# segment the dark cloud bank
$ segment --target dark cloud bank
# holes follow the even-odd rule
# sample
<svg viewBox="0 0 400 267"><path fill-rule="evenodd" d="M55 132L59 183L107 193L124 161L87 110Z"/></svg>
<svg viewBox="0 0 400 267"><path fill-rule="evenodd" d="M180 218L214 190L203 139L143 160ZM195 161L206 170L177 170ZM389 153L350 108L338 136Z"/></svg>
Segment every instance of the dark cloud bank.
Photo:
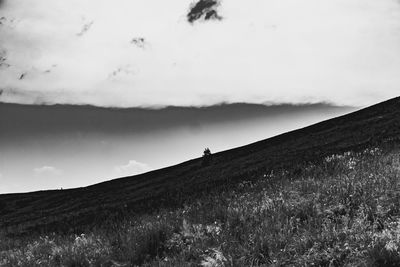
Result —
<svg viewBox="0 0 400 267"><path fill-rule="evenodd" d="M77 132L88 133L123 134L142 134L148 132L154 132L177 129L184 127L195 128L200 126L227 123L233 123L260 118L273 120L290 116L294 118L298 115L337 111L350 111L355 109L350 107L341 107L323 103L298 105L286 104L268 106L255 104L224 104L207 107L168 107L160 109L130 108L107 108L90 106L68 105L28 105L4 103L0 103L0 143L21 138L55 134L54 135Z"/></svg>

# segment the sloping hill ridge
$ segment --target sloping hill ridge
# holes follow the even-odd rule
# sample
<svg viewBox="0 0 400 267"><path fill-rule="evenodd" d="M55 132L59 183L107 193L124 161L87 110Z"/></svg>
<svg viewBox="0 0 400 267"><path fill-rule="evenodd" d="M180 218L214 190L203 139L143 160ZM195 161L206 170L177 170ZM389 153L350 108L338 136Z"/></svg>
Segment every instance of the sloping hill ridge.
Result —
<svg viewBox="0 0 400 267"><path fill-rule="evenodd" d="M15 231L22 232L36 230L49 230L68 229L73 231L81 227L91 225L112 214L128 210L138 214L152 211L162 207L181 205L184 201L217 188L227 188L238 181L256 179L273 170L291 170L293 176L302 171L302 165L310 161L318 161L325 156L350 150L357 150L379 145L383 143L400 142L400 96L370 107L342 116L241 147L213 154L211 164L207 166L202 166L202 159L198 158L177 165L135 176L120 178L86 187L66 190L56 190L17 194L8 194L0 195L0 227L10 232Z"/></svg>

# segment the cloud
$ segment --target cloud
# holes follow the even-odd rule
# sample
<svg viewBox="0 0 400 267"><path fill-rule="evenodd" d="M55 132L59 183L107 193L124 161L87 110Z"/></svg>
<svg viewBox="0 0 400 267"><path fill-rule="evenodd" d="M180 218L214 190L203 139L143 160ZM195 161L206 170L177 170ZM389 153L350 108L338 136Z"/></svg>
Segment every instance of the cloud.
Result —
<svg viewBox="0 0 400 267"><path fill-rule="evenodd" d="M5 50L0 50L0 69L2 68L6 68L11 66L7 63L7 54ZM0 18L0 22L1 24L1 20Z"/></svg>
<svg viewBox="0 0 400 267"><path fill-rule="evenodd" d="M143 49L148 45L145 39L146 38L140 37L136 37L132 38L132 39L130 43L134 45L139 48Z"/></svg>
<svg viewBox="0 0 400 267"><path fill-rule="evenodd" d="M62 170L60 170L52 166L41 166L43 167L34 168L33 172L34 170L35 175L60 175L62 174Z"/></svg>
<svg viewBox="0 0 400 267"><path fill-rule="evenodd" d="M223 18L217 14L216 8L220 5L220 2L216 0L199 0L198 2L193 4L190 9L190 10L187 15L187 18L188 22L192 23L200 19L209 20L220 20Z"/></svg>
<svg viewBox="0 0 400 267"><path fill-rule="evenodd" d="M94 22L95 21L90 21L92 22L85 23L82 27L81 31L75 35L79 36L82 36L90 29Z"/></svg>
<svg viewBox="0 0 400 267"><path fill-rule="evenodd" d="M133 160L129 160L128 164L116 166L114 167L114 171L115 175L120 176L127 176L134 175L146 172L151 170L151 169L147 164L143 163Z"/></svg>
<svg viewBox="0 0 400 267"><path fill-rule="evenodd" d="M67 1L41 0L11 0L2 5L3 25L0 25L0 58L0 89L14 90L24 94L2 95L0 101L26 103L32 96L28 92L42 95L47 103L88 103L98 105L129 107L163 105L191 106L211 105L223 102L263 103L268 101L292 103L317 102L332 102L339 105L366 105L398 95L400 80L398 73L400 66L400 6L396 0L331 0L327 1L315 0L255 0L248 3L237 0L223 1L217 11L225 18L219 23L198 23L194 26L187 22L188 0L165 1L153 0L143 1L121 0L116 3L108 0ZM81 38L76 37L78 32L86 32ZM128 74L121 69L129 65ZM55 64L57 68L45 73ZM147 49L134 49L143 45ZM194 12L202 17L206 14ZM25 73L23 80L18 79Z"/></svg>
<svg viewBox="0 0 400 267"><path fill-rule="evenodd" d="M10 88L0 89L0 96L2 101L7 102L14 102L22 104L50 104L55 103L51 100L57 99L57 103L68 103L74 100L77 95L73 92L62 90L54 90L47 93L39 90L30 90ZM22 78L23 77L27 76L21 74ZM29 79L29 76L26 77Z"/></svg>

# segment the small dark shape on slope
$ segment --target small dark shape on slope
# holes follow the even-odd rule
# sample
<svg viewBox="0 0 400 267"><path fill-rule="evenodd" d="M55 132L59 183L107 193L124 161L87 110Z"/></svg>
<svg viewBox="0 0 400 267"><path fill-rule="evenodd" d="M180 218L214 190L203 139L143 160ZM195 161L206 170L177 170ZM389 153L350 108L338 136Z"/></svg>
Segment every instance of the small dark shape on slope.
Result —
<svg viewBox="0 0 400 267"><path fill-rule="evenodd" d="M19 78L19 80L25 79L24 78L26 74L27 73L22 73Z"/></svg>
<svg viewBox="0 0 400 267"><path fill-rule="evenodd" d="M222 18L223 17L219 16L216 10L220 3L218 0L200 0L191 7L189 13L187 14L187 18L188 22L192 23L199 19L210 20L210 19L215 20L221 20Z"/></svg>
<svg viewBox="0 0 400 267"><path fill-rule="evenodd" d="M206 166L210 165L211 161L211 152L209 148L206 148L203 153L203 155L202 166Z"/></svg>

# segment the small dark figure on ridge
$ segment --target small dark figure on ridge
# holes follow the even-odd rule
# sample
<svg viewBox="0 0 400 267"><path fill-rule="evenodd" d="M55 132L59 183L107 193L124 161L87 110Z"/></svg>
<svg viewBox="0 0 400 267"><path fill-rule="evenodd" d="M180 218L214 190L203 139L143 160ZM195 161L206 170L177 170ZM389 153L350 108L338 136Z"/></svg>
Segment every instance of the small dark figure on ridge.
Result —
<svg viewBox="0 0 400 267"><path fill-rule="evenodd" d="M203 153L203 157L202 166L206 166L210 165L211 161L211 155L212 155L210 150L209 148L205 148L204 152Z"/></svg>

